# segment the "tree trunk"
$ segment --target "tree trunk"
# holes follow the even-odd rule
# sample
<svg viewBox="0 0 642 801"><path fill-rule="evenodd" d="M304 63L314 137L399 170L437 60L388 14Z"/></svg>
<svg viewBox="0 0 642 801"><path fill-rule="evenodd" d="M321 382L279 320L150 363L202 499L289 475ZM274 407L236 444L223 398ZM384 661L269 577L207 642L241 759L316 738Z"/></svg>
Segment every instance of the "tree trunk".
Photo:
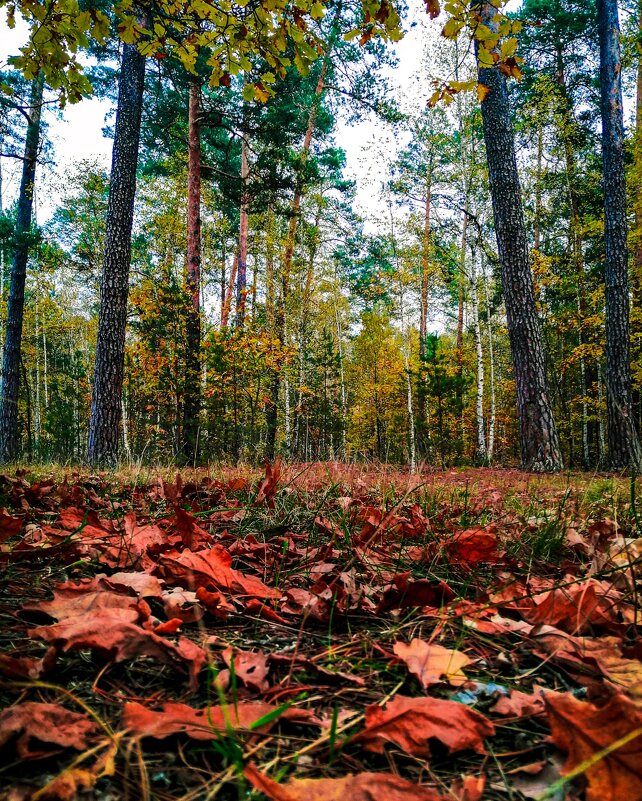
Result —
<svg viewBox="0 0 642 801"><path fill-rule="evenodd" d="M634 250L634 259L632 281L631 352L631 360L639 372L642 368L642 40L638 38L636 86L636 116L633 155L634 160L633 173L635 180L634 190L635 234L633 242ZM632 395L633 413L639 434L642 429L642 388L638 381L634 385ZM638 36L642 37L642 0L638 4Z"/></svg>
<svg viewBox="0 0 642 801"><path fill-rule="evenodd" d="M607 431L610 467L614 469L631 468L637 472L642 468L642 453L631 413L631 386L629 356L629 302L625 166L618 9L616 0L598 0L598 13L600 48L600 72L603 154L603 182L605 217L605 266Z"/></svg>
<svg viewBox="0 0 642 801"><path fill-rule="evenodd" d="M100 293L100 305L87 459L91 465L116 462L118 457L119 433L121 418L121 403L124 369L125 337L131 254L131 241L145 70L145 57L140 54L135 45L124 45L122 55L105 238L105 245Z"/></svg>
<svg viewBox="0 0 642 801"><path fill-rule="evenodd" d="M239 239L238 254L237 283L236 324L237 328L243 328L245 321L245 311L247 291L247 264L249 217L249 206L250 198L248 192L249 169L247 141L245 131L241 143L241 193Z"/></svg>
<svg viewBox="0 0 642 801"><path fill-rule="evenodd" d="M186 359L185 388L183 408L183 455L186 463L193 465L197 458L198 445L201 384L200 353L201 337L200 306L201 234L201 153L200 130L200 85L197 79L193 76L190 81L188 123L188 192L187 215L187 292L191 301L188 309L186 331Z"/></svg>
<svg viewBox="0 0 642 801"><path fill-rule="evenodd" d="M297 180L290 210L290 220L282 260L281 289L276 311L275 326L275 333L281 347L285 347L286 339L286 310L289 293L294 249L304 187L302 172ZM271 389L271 399L266 405L266 459L273 460L275 452L277 417L277 407L281 380L282 364L274 372ZM325 86L329 55L326 54L315 90L315 94L309 113L307 126L300 158L301 171L305 166L308 158L319 107ZM289 411L289 395L286 399L286 413ZM286 416L286 428L289 428L289 413ZM289 444L289 430L285 435Z"/></svg>
<svg viewBox="0 0 642 801"><path fill-rule="evenodd" d="M509 336L516 388L522 463L525 469L541 472L559 470L563 467L560 446L546 384L543 347L536 309L534 283L524 219L521 189L517 168L508 94L505 77L495 68L479 68L479 80L489 91L481 106L495 228L502 275ZM491 26L495 10L490 4L483 4L483 22Z"/></svg>
<svg viewBox="0 0 642 801"><path fill-rule="evenodd" d="M475 257L474 252L471 262L471 299L474 335L476 353L477 373L476 402L477 454L479 461L483 464L488 464L488 454L486 442L484 411L484 394L485 376L481 329L479 313L479 303L476 271L475 266Z"/></svg>
<svg viewBox="0 0 642 801"><path fill-rule="evenodd" d="M494 448L496 417L495 371L494 352L492 327L488 283L487 277L482 263L482 271L485 294L486 312L486 321L488 344L489 366L490 401L488 435L487 442L487 463L491 465L494 454Z"/></svg>
<svg viewBox="0 0 642 801"><path fill-rule="evenodd" d="M39 147L44 75L40 71L32 83L29 116L26 134L24 155L15 231L16 242L11 271L5 337L2 380L2 393L0 411L0 461L5 462L15 459L19 451L18 408L26 271L29 252L35 175Z"/></svg>

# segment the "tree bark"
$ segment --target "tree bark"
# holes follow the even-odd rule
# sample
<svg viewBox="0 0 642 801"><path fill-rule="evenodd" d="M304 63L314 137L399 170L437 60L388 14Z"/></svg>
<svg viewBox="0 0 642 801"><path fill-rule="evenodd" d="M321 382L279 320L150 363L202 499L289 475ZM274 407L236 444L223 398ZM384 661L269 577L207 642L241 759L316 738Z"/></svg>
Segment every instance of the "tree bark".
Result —
<svg viewBox="0 0 642 801"><path fill-rule="evenodd" d="M249 168L248 155L248 148L245 131L241 143L241 193L239 239L238 256L237 283L236 316L236 324L237 328L243 328L245 321L245 311L247 291L247 263L249 219L249 205L250 199L248 191Z"/></svg>
<svg viewBox="0 0 642 801"><path fill-rule="evenodd" d="M44 79L43 73L39 72L32 83L29 116L26 134L24 155L15 231L16 242L11 271L4 347L0 417L0 461L7 462L17 458L19 447L18 410L26 273L29 252L35 175L39 147Z"/></svg>
<svg viewBox="0 0 642 801"><path fill-rule="evenodd" d="M200 302L201 268L201 152L200 129L200 85L196 77L190 79L189 96L188 127L188 193L187 216L187 262L186 281L190 304L187 315L186 336L186 359L185 390L183 408L183 455L187 464L194 464L197 459L201 386L200 348L201 342Z"/></svg>
<svg viewBox="0 0 642 801"><path fill-rule="evenodd" d="M604 205L605 213L605 270L607 429L609 463L612 469L631 468L637 472L642 468L642 452L633 421L631 406L631 385L629 355L629 294L624 139L618 9L616 0L598 0L598 19L599 23Z"/></svg>
<svg viewBox="0 0 642 801"><path fill-rule="evenodd" d="M505 77L497 68L479 68L479 82L489 90L481 106L495 228L501 269L509 336L516 388L522 464L525 469L540 472L558 471L562 468L561 451L546 384L544 357L541 334L536 308L534 283L524 219L521 188L517 168L509 101ZM482 8L482 19L487 25L493 26L494 7L485 3Z"/></svg>
<svg viewBox="0 0 642 801"><path fill-rule="evenodd" d="M131 241L145 70L145 59L134 45L124 45L122 54L106 227L104 256L100 293L100 305L87 459L91 465L116 462L118 453L122 390L124 370L125 337L131 254Z"/></svg>

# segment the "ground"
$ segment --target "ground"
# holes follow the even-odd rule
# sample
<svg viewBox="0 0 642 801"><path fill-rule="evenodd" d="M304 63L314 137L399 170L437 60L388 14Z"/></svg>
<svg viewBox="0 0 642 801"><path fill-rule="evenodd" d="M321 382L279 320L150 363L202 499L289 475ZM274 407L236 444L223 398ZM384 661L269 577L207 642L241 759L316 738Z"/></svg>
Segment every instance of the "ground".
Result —
<svg viewBox="0 0 642 801"><path fill-rule="evenodd" d="M150 469L98 475L28 468L0 477L0 645L0 799L274 799L278 801L415 801L543 798L632 801L642 798L642 649L638 635L638 592L642 555L636 485L626 478L580 474L541 477L510 470L422 471L414 475L381 465L347 466L335 463L280 466L262 470L220 468L176 474Z"/></svg>

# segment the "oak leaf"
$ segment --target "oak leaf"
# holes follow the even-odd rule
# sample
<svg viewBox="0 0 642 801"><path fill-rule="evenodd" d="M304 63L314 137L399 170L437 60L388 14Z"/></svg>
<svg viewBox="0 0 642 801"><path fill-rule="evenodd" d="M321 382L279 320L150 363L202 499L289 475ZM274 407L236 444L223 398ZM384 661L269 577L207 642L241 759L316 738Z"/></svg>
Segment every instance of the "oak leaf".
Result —
<svg viewBox="0 0 642 801"><path fill-rule="evenodd" d="M414 784L407 780L390 773L374 773L366 772L355 775L351 774L338 778L306 779L291 778L286 784L279 784L261 772L251 763L244 769L244 775L254 788L273 801L348 801L425 801L442 801L442 797L435 789Z"/></svg>
<svg viewBox="0 0 642 801"><path fill-rule="evenodd" d="M386 743L391 742L413 755L426 758L430 756L429 739L436 738L446 745L450 753L470 749L486 754L482 738L495 734L494 725L481 714L458 702L432 698L413 698L397 696L383 707L376 704L368 706L365 713L365 729L354 738L367 750L379 753L384 753Z"/></svg>
<svg viewBox="0 0 642 801"><path fill-rule="evenodd" d="M263 599L280 597L281 593L268 587L257 577L244 574L232 568L232 558L228 551L218 543L214 548L200 550L196 552L186 551L180 554L173 552L160 556L160 565L166 580L189 589L208 588L212 586L235 595L243 595Z"/></svg>
<svg viewBox="0 0 642 801"><path fill-rule="evenodd" d="M415 637L409 645L400 641L395 643L393 648L394 654L405 662L410 672L415 675L425 689L444 680L456 687L468 680L462 670L465 666L471 664L471 661L466 655L459 651L446 648L436 643L430 643Z"/></svg>
<svg viewBox="0 0 642 801"><path fill-rule="evenodd" d="M87 749L90 738L97 733L97 726L87 715L71 711L55 703L23 702L0 711L0 750L16 736L16 748L18 755L24 758L43 754L42 747L32 749L32 742L57 748L73 748L80 751Z"/></svg>
<svg viewBox="0 0 642 801"><path fill-rule="evenodd" d="M544 697L553 740L558 747L568 754L562 773L566 774L594 757L600 752L628 735L633 735L633 739L598 759L586 768L585 775L588 781L586 801L642 801L642 711L622 694L614 695L604 707L598 707L592 703L580 701L569 693L547 692Z"/></svg>
<svg viewBox="0 0 642 801"><path fill-rule="evenodd" d="M281 710L276 706L261 702L240 702L226 706L213 706L197 709L181 703L168 702L158 711L152 710L137 702L127 702L123 708L123 726L135 735L160 740L176 734L184 734L192 739L201 740L210 740L230 729L239 730L253 730L264 732L268 730L278 718L305 722L314 720L314 716L306 710L287 708ZM257 726L260 721L270 715L270 719L261 725Z"/></svg>

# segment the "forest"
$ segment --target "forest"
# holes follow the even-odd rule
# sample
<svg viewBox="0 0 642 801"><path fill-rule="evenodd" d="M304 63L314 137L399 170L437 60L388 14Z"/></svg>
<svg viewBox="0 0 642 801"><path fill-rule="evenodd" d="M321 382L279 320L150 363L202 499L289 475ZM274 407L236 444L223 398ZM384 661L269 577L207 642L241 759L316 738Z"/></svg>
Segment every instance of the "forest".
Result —
<svg viewBox="0 0 642 801"><path fill-rule="evenodd" d="M642 801L642 506L642 2L638 0L44 0L0 0L0 649L0 801Z"/></svg>
<svg viewBox="0 0 642 801"><path fill-rule="evenodd" d="M2 169L5 177L0 235L3 361L0 437L2 460L107 464L121 460L193 466L217 461L256 464L280 454L291 460L375 460L403 465L523 465L534 470L642 468L637 432L642 418L642 254L641 237L642 123L638 9L625 9L602 41L594 4L529 0L517 11L480 23L465 4L452 6L450 19L421 20L424 68L416 114L405 112L387 84L395 59L387 41L401 36L399 18L392 7L377 15L345 3L295 18L293 40L253 42L247 24L253 5L237 17L245 37L219 51L188 20L175 32L159 21L152 37L130 12L114 35L107 16L84 12L82 29L35 37L3 72ZM70 165L47 221L33 220L34 200L52 191L38 181L39 163L56 157L46 131L58 105L78 101L92 90L116 110L106 121L115 138L111 174L86 161ZM366 221L354 208L356 182L348 177L337 129L367 118L405 144L387 162L374 158L373 212ZM90 60L84 72L75 53L82 47Z"/></svg>

